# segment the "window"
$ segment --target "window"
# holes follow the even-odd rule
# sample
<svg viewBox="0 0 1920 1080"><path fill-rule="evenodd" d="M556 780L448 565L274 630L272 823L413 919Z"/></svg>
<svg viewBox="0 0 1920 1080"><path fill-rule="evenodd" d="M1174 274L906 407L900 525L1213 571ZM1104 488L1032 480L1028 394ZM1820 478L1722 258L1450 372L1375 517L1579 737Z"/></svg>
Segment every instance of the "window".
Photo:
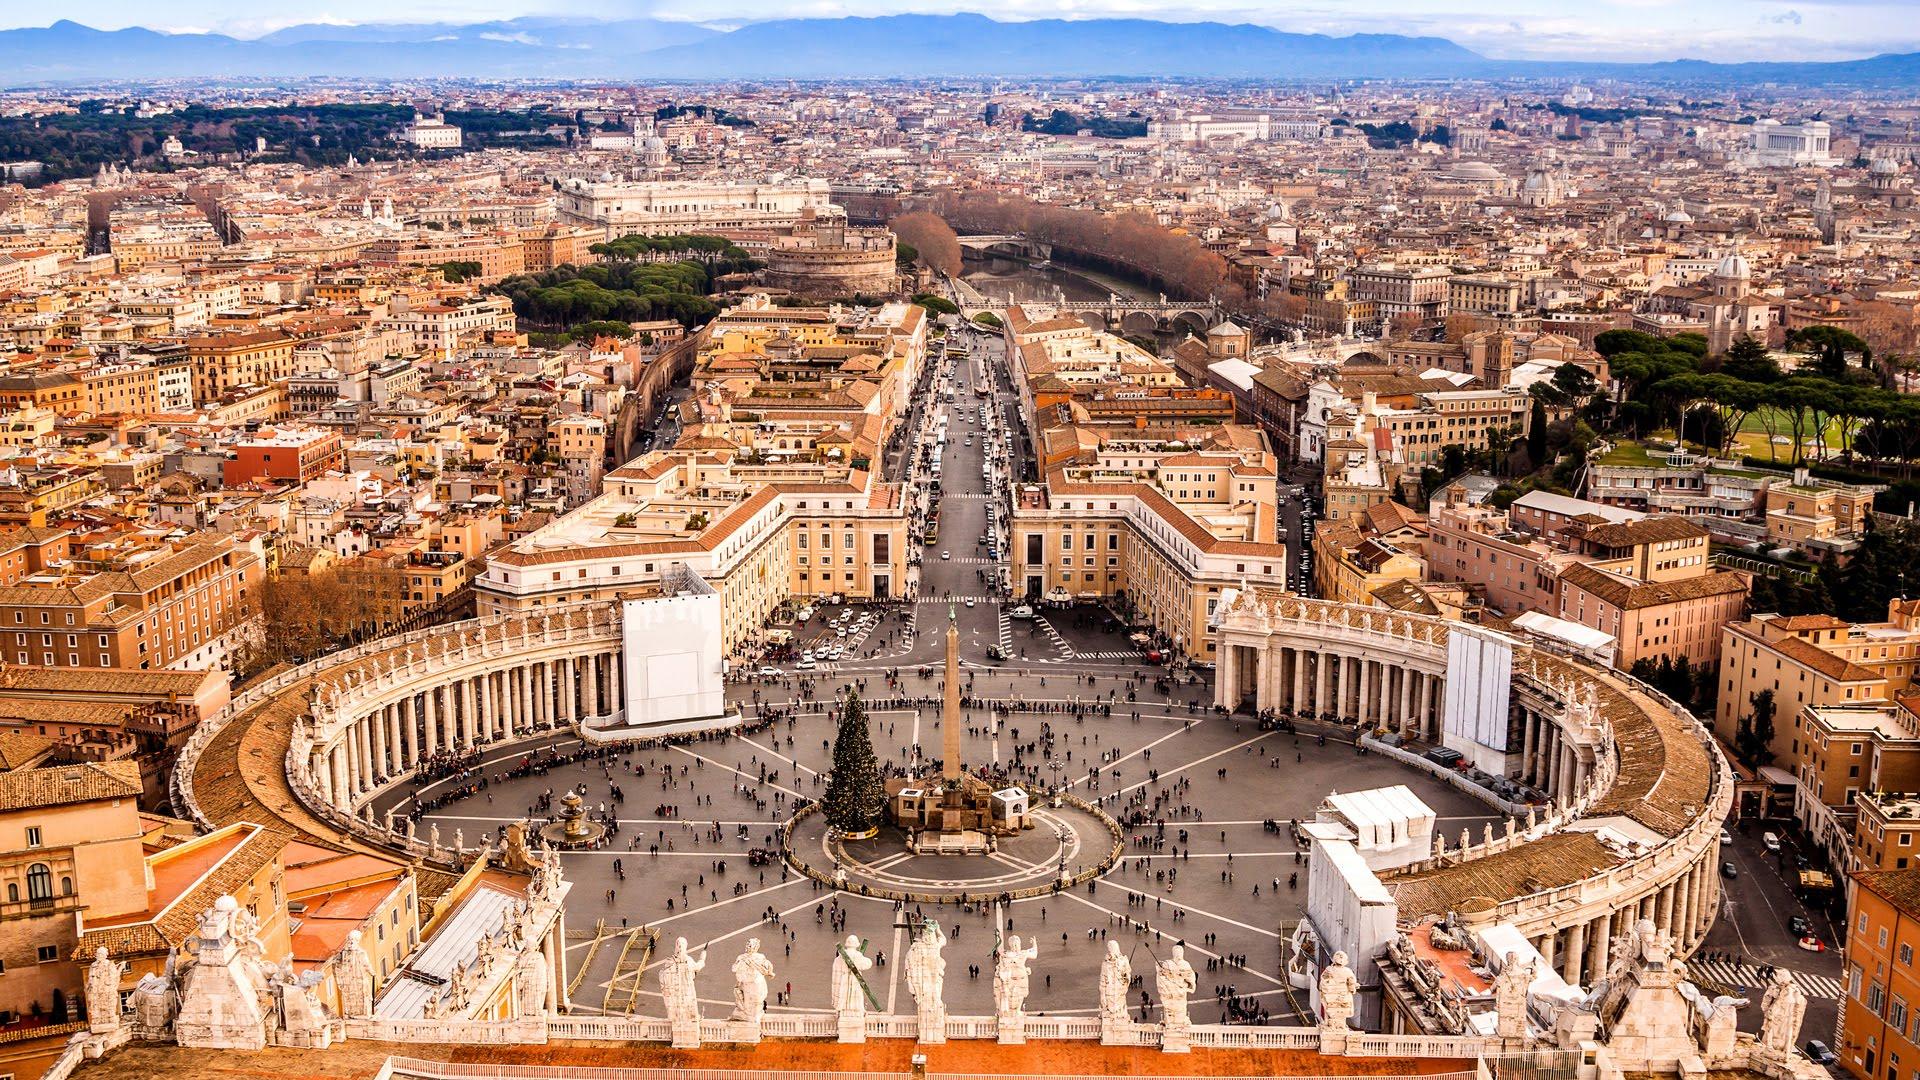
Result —
<svg viewBox="0 0 1920 1080"><path fill-rule="evenodd" d="M45 863L35 863L30 866L27 875L29 902L51 900L53 896L51 872Z"/></svg>
<svg viewBox="0 0 1920 1080"><path fill-rule="evenodd" d="M34 848L42 846L43 842L42 835L42 828L38 826L30 826L26 828L26 845L30 848Z"/></svg>
<svg viewBox="0 0 1920 1080"><path fill-rule="evenodd" d="M48 963L57 962L59 958L59 950L57 946L51 945L38 946L36 951L37 963Z"/></svg>

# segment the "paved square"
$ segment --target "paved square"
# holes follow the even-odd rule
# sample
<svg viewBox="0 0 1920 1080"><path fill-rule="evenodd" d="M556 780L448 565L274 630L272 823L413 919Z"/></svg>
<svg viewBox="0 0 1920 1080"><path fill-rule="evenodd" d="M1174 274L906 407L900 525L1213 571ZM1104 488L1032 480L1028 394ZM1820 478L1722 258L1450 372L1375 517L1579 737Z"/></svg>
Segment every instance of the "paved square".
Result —
<svg viewBox="0 0 1920 1080"><path fill-rule="evenodd" d="M1259 730L1251 721L1169 706L1156 694L1157 704L1116 701L1112 715L1077 718L1069 712L1014 712L1000 726L998 757L1042 788L1057 778L1128 826L1126 856L1096 881L1065 893L1000 904L912 905L948 928L947 1007L952 1014L990 1014L994 927L1038 943L1029 1013L1092 1014L1097 973L1106 940L1117 937L1149 984L1152 961L1180 939L1201 975L1195 1021L1225 1019L1218 997L1232 992L1263 1008L1278 1022L1296 1010L1281 978L1284 938L1300 916L1307 880L1286 822L1309 817L1326 794L1404 782L1434 808L1447 835L1497 819L1483 805L1427 776L1332 739ZM575 1010L660 1011L654 967L678 936L711 953L698 982L706 1015L723 1015L731 1006L728 965L751 936L775 962L775 1010L824 1011L833 943L848 932L864 938L879 963L868 975L882 1011L912 1012L896 960L905 954L904 918L895 903L837 891L773 862L750 866L749 850L774 848L776 828L800 798L819 799L831 753L832 717L803 701L791 715L753 733L573 763L541 775L490 781L485 791L452 801L422 818L473 840L534 811L539 799L583 782L588 811L617 819L616 831L602 849L568 853L570 961L578 976ZM937 682L906 672L899 692L870 677L872 739L886 766L910 764L915 747L938 747L938 707L888 708L883 695L937 696ZM976 690L1002 696L987 683L1024 685L1027 708L1069 707L1069 672L1053 671L1045 688L1032 673L981 674ZM995 759L989 713L971 708L964 745L969 763ZM564 738L490 754L490 776L522 758L536 745L577 753L579 743ZM960 878L979 872L924 856L892 871ZM645 945L621 932L644 926L659 932L659 946L639 968ZM1043 730L1052 731L1054 757L1040 757ZM1100 682L1117 691L1125 672ZM762 696L792 693L775 683Z"/></svg>

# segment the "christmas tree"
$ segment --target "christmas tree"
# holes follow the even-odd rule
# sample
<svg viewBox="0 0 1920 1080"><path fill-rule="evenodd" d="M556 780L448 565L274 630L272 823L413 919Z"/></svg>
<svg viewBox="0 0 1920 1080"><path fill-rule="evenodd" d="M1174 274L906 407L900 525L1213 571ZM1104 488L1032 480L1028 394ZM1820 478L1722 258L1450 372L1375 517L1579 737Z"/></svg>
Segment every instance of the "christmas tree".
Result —
<svg viewBox="0 0 1920 1080"><path fill-rule="evenodd" d="M864 706L856 693L850 692L842 711L833 749L833 763L823 805L828 824L845 834L864 833L877 827L883 814L886 797L877 759L871 743Z"/></svg>

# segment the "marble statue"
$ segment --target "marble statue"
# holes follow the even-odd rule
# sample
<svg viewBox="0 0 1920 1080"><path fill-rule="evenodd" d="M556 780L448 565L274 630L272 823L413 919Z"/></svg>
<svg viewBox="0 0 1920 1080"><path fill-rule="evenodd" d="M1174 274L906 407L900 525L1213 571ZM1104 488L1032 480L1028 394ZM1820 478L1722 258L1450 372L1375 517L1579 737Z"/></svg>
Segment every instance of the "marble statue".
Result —
<svg viewBox="0 0 1920 1080"><path fill-rule="evenodd" d="M1103 1022L1124 1023L1128 1018L1128 998L1132 977L1130 960L1122 953L1119 941L1109 940L1105 957L1102 962L1099 979L1099 1009Z"/></svg>
<svg viewBox="0 0 1920 1080"><path fill-rule="evenodd" d="M936 1030L943 1036L946 1016L943 999L944 977L946 963L942 951L948 939L936 920L925 920L920 925L908 950L905 969L906 984L916 1003L923 1042Z"/></svg>
<svg viewBox="0 0 1920 1080"><path fill-rule="evenodd" d="M1170 957L1156 964L1155 978L1156 990L1161 1000L1163 1025L1169 1028L1190 1028L1189 999L1197 984L1196 974L1190 963L1184 959L1184 947L1177 944L1172 947Z"/></svg>
<svg viewBox="0 0 1920 1080"><path fill-rule="evenodd" d="M1355 999L1358 987L1356 976L1348 964L1348 955L1343 951L1335 951L1328 967L1323 970L1318 986L1322 1013L1321 1028L1346 1031L1355 1010Z"/></svg>
<svg viewBox="0 0 1920 1080"><path fill-rule="evenodd" d="M89 1030L94 1033L108 1033L118 1029L121 1022L121 1005L119 991L124 965L111 959L107 947L101 946L96 949L95 958L87 968L85 998L88 1015Z"/></svg>
<svg viewBox="0 0 1920 1080"><path fill-rule="evenodd" d="M344 946L331 962L333 978L338 993L341 1016L345 1018L364 1018L372 1015L374 980L373 966L362 945L362 932L356 929L349 932Z"/></svg>
<svg viewBox="0 0 1920 1080"><path fill-rule="evenodd" d="M734 995L735 1007L730 1019L756 1024L760 1022L764 1013L769 982L773 974L773 967L769 958L760 951L759 938L749 938L744 950L732 963L731 970L734 980Z"/></svg>
<svg viewBox="0 0 1920 1080"><path fill-rule="evenodd" d="M1496 1033L1501 1039L1521 1040L1527 1037L1529 989L1535 975L1535 966L1532 960L1521 962L1516 952L1510 951L1505 954L1503 966L1492 984L1496 1013Z"/></svg>
<svg viewBox="0 0 1920 1080"><path fill-rule="evenodd" d="M1023 1018L1024 1004L1030 990L1030 976L1028 964L1037 957L1037 945L1029 945L1023 948L1019 935L1009 935L995 966L993 986L996 1015L1004 1020L1017 1020Z"/></svg>
<svg viewBox="0 0 1920 1080"><path fill-rule="evenodd" d="M1793 981L1791 973L1783 969L1776 969L1761 1002L1762 1023L1758 1041L1763 1048L1783 1053L1790 1052L1795 1045L1807 1005L1807 994Z"/></svg>
<svg viewBox="0 0 1920 1080"><path fill-rule="evenodd" d="M520 953L514 976L514 992L517 1015L524 1018L541 1015L545 1012L549 972L546 958L539 950L527 949Z"/></svg>
<svg viewBox="0 0 1920 1080"><path fill-rule="evenodd" d="M660 977L661 992L669 1021L675 1024L698 1023L699 1009L695 980L697 973L703 970L706 962L704 953L697 959L689 954L686 938L676 938L673 952L663 964Z"/></svg>
<svg viewBox="0 0 1920 1080"><path fill-rule="evenodd" d="M863 973L873 967L873 960L862 953L860 939L855 935L849 935L844 944L836 948L830 979L831 998L834 1009L843 1017L863 1018L867 1007L866 991Z"/></svg>

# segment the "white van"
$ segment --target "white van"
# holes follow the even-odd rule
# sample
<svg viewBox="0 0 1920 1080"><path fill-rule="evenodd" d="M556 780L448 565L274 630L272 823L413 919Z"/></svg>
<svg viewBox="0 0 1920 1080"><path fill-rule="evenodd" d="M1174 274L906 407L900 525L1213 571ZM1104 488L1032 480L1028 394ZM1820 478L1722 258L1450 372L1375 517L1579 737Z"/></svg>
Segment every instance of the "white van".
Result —
<svg viewBox="0 0 1920 1080"><path fill-rule="evenodd" d="M1781 842L1779 837L1775 833L1769 832L1764 832L1762 838L1764 847L1771 852L1779 852L1781 848Z"/></svg>
<svg viewBox="0 0 1920 1080"><path fill-rule="evenodd" d="M1030 619L1034 617L1034 611L1030 606L1024 605L1020 605L1013 608L1009 614L1011 618L1018 619Z"/></svg>
<svg viewBox="0 0 1920 1080"><path fill-rule="evenodd" d="M802 606L796 614L796 619L800 622L807 622L813 617L814 609L810 606Z"/></svg>

